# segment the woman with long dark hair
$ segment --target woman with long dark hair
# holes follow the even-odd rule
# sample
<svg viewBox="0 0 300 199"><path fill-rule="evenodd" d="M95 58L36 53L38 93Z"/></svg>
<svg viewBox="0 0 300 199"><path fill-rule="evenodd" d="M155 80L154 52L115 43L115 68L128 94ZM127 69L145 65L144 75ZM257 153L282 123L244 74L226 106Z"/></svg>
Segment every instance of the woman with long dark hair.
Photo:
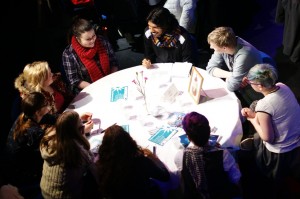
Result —
<svg viewBox="0 0 300 199"><path fill-rule="evenodd" d="M97 164L98 179L100 184L100 190L104 197L113 199L120 198L161 198L162 196L157 184L152 180L154 179L162 181L169 181L170 175L164 164L153 154L149 150L141 149L129 134L121 126L113 125L105 130L105 134L101 145L99 148L99 159L96 164Z"/></svg>
<svg viewBox="0 0 300 199"><path fill-rule="evenodd" d="M94 156L90 151L90 145L83 132L84 130L84 126L78 113L74 111L66 111L59 116L54 128L42 139L40 146L41 155L44 160L43 169L43 173L40 184L42 194L45 199L60 198L83 198L88 197L84 195L84 185L85 181L84 178L89 169L95 176Z"/></svg>
<svg viewBox="0 0 300 199"><path fill-rule="evenodd" d="M39 149L39 145L48 128L55 124L56 116L49 114L51 108L50 107L44 95L39 92L33 92L28 94L22 99L21 106L22 112L15 121L8 135L5 151L5 155L3 163L5 162L5 172L3 172L9 183L13 184L19 188L23 196L28 198L27 191L39 191L38 185L42 175L42 167L43 161L40 155ZM26 187L30 187L29 184L36 188L37 190L26 188L26 193L24 193Z"/></svg>

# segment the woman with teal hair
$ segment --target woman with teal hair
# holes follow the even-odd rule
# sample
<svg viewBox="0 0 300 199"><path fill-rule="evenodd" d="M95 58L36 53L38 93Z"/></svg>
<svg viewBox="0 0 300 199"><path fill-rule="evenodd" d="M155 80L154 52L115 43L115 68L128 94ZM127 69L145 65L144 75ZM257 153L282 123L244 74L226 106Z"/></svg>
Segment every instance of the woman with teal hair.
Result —
<svg viewBox="0 0 300 199"><path fill-rule="evenodd" d="M277 82L278 78L276 71L273 66L266 64L257 64L251 68L247 76L247 80L254 90L265 95L262 99L258 100L256 105L253 109L247 108L243 108L241 111L242 115L250 121L254 127L257 133L254 134L254 138L247 138L241 142L241 149L249 150L254 149L257 166L262 172L264 174L275 183L277 190L282 190L284 184L284 180L291 177L300 182L300 174L299 170L300 166L300 125L299 121L300 115L300 109L299 104L295 96L289 87L280 82Z"/></svg>

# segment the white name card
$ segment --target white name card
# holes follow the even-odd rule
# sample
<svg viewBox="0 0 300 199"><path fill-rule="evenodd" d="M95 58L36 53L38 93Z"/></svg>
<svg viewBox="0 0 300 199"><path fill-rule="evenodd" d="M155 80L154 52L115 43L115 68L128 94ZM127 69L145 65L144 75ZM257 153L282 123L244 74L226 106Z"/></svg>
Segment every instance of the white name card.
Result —
<svg viewBox="0 0 300 199"><path fill-rule="evenodd" d="M163 93L162 100L164 102L173 103L178 95L179 93L179 91L173 83L166 89L167 90Z"/></svg>

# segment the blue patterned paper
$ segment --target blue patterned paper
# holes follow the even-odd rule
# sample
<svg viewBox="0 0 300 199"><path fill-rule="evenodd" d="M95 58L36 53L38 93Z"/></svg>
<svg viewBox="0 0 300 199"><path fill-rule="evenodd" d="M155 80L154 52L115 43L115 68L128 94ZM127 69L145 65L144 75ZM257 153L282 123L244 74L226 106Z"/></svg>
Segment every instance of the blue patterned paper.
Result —
<svg viewBox="0 0 300 199"><path fill-rule="evenodd" d="M178 130L176 128L172 127L163 127L159 129L158 130L154 135L152 135L149 139L149 141L151 141L162 146L171 138L172 138L173 135L177 133Z"/></svg>
<svg viewBox="0 0 300 199"><path fill-rule="evenodd" d="M125 124L127 125L121 125L124 130L129 133L129 125Z"/></svg>
<svg viewBox="0 0 300 199"><path fill-rule="evenodd" d="M127 100L128 94L128 86L125 86L121 87L115 87L111 88L111 102L115 102L120 99L122 99Z"/></svg>

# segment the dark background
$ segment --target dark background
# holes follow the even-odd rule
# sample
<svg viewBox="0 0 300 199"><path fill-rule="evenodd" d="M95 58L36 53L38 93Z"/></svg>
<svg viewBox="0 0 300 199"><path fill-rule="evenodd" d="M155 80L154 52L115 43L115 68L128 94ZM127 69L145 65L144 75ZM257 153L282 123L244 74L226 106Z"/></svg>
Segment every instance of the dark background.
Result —
<svg viewBox="0 0 300 199"><path fill-rule="evenodd" d="M22 71L25 65L34 61L41 60L48 61L53 72L59 72L61 64L61 55L67 44L67 35L72 16L63 2L68 0L48 0L51 4L51 10L47 4L47 0L10 0L1 2L1 69L1 110L2 118L0 130L0 142L1 150L5 143L6 138L16 116L13 112L18 93L14 86L14 80ZM230 26L234 29L235 33L250 42L260 50L272 56L276 62L279 73L279 80L289 86L295 94L298 99L300 99L300 65L289 61L288 57L282 54L282 48L281 44L282 40L283 26L274 22L275 17L277 0L199 0L198 11L199 20L197 26L197 32L196 36L199 46L199 62L198 67L205 68L211 52L208 48L206 40L207 35L214 27L221 26ZM239 164L243 175L242 180L245 198L273 198L269 196L275 191L271 189L268 191L266 181L262 178L255 168L255 162L246 154L242 154L239 159ZM140 64L144 54L139 51L132 51L124 38L120 38L117 42L118 46L116 53L122 69ZM174 193L175 198L179 198L180 194ZM111 1L109 0L95 0L98 1ZM126 0L114 0L117 1L128 1ZM130 11L126 10L125 14Z"/></svg>
<svg viewBox="0 0 300 199"><path fill-rule="evenodd" d="M12 111L16 97L18 94L14 86L14 80L19 74L27 63L39 60L45 60L49 62L53 72L59 72L61 64L61 54L67 44L67 35L72 16L63 3L64 0L48 0L51 4L51 9L48 7L47 0L32 0L28 1L20 0L1 1L1 66L2 70L1 75L1 112L3 120L0 130L0 142L2 147L13 121ZM276 0L242 0L199 0L198 11L198 25L196 37L200 48L205 51L199 51L200 62L198 67L204 67L209 57L207 50L208 46L206 40L207 34L215 27L223 25L233 27L236 33L253 44L259 49L272 56L276 61L280 74L280 80L289 85L298 97L300 96L299 88L299 65L291 63L286 56L282 55L281 50L281 43L283 26L274 23L275 16ZM117 54L123 68L141 64L142 52L135 53L128 49L119 46Z"/></svg>

